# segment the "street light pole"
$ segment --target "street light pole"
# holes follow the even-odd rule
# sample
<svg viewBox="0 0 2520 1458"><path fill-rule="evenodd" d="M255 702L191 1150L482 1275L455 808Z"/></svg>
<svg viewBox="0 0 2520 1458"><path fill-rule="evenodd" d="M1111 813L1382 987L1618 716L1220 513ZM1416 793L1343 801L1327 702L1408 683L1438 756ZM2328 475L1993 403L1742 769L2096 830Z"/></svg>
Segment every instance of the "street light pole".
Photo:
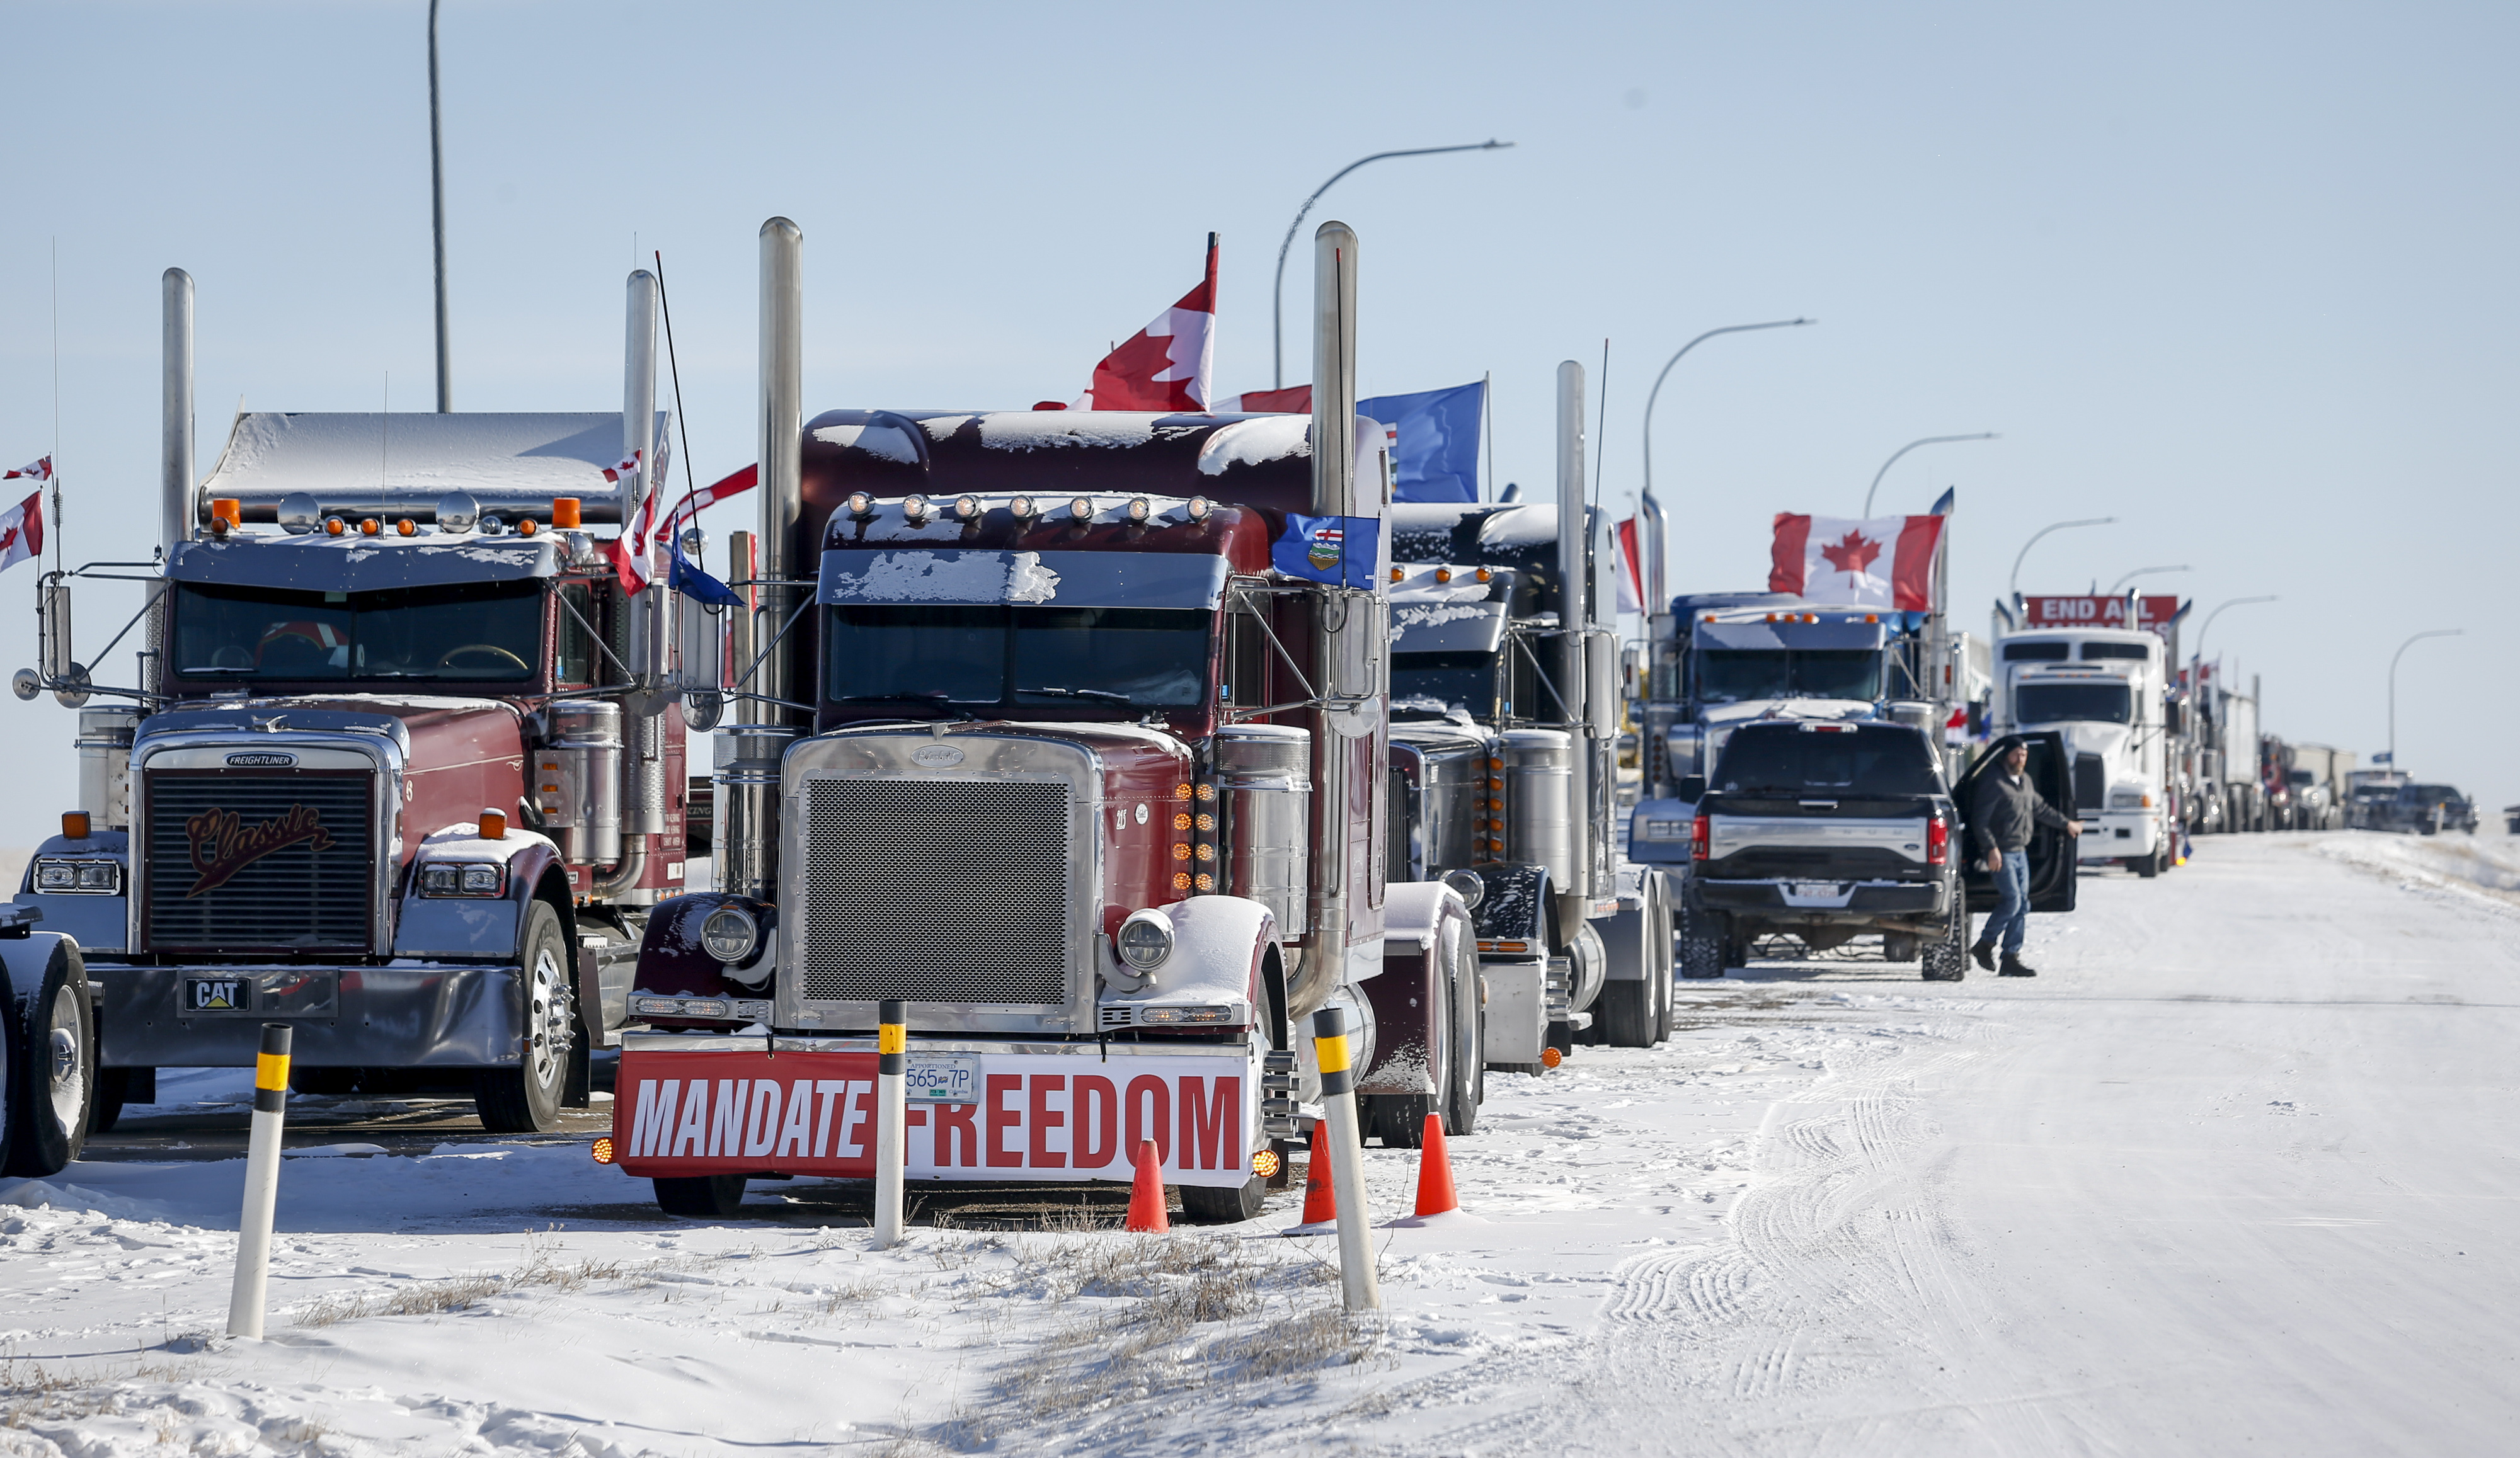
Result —
<svg viewBox="0 0 2520 1458"><path fill-rule="evenodd" d="M2191 663L2190 683L2192 687L2197 682L2197 673L2201 668L2203 644L2212 625L2222 612L2233 606L2272 602L2280 599L2275 595L2266 595L2229 599L2216 606L2207 616L2200 627Z"/></svg>
<svg viewBox="0 0 2520 1458"><path fill-rule="evenodd" d="M1790 320L1724 327L1707 331L1688 341L1669 359L1655 378L1644 413L1643 431L1643 484L1639 503L1640 513L1652 536L1649 565L1645 573L1644 594L1648 619L1668 606L1662 602L1667 586L1664 580L1664 520L1659 505L1652 493L1650 445L1654 407L1659 391L1674 366L1699 344L1718 335L1811 325L1818 321L1800 317Z"/></svg>
<svg viewBox="0 0 2520 1458"><path fill-rule="evenodd" d="M1926 445L1999 439L1999 435L1993 431L1973 434L1927 437L1912 441L1902 447L1887 460L1876 473L1868 490L1862 518L1868 520L1870 516L1872 501L1880 481L1893 464L1911 451Z"/></svg>
<svg viewBox="0 0 2520 1458"><path fill-rule="evenodd" d="M2139 568L2130 572L2117 581L2112 587L2110 596L2114 596L2136 578L2140 576L2174 572L2182 572L2193 570L2190 566L2179 565L2151 566Z"/></svg>
<svg viewBox="0 0 2520 1458"><path fill-rule="evenodd" d="M1282 289L1284 270L1292 241L1311 208L1326 192L1348 174L1372 162L1390 158L1476 151L1508 149L1516 145L1491 139L1483 143L1442 147L1388 151L1367 155L1341 168L1309 196L1290 223L1278 256L1273 293L1273 388L1283 388L1282 368Z"/></svg>
<svg viewBox="0 0 2520 1458"><path fill-rule="evenodd" d="M2105 517L2062 521L2046 526L2032 536L2020 551L2012 567L2009 582L2009 593L2013 597L2018 598L2018 572L2032 547L2045 536L2057 530L2116 523L2117 518Z"/></svg>
<svg viewBox="0 0 2520 1458"><path fill-rule="evenodd" d="M2395 729L2395 687L2398 665L2404 654L2414 642L2430 638L2463 636L2463 630L2430 630L2413 635L2404 642L2393 656L2389 679L2389 747L2388 756L2392 774L2401 772L2396 752Z"/></svg>

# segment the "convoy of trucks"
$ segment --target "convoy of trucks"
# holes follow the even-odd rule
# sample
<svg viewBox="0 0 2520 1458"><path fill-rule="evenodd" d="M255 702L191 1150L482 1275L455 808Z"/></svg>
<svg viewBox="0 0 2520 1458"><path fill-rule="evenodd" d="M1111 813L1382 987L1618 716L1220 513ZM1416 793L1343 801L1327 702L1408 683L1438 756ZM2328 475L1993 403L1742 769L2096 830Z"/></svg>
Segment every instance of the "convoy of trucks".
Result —
<svg viewBox="0 0 2520 1458"><path fill-rule="evenodd" d="M1990 878L1965 848L1972 788L1997 733L2028 740L2033 780L2088 828L2033 844L2032 909L2072 909L2079 859L2158 875L2198 832L2330 827L2474 828L2456 790L2354 769L2351 754L2263 734L2257 698L2179 661L2177 598L2016 597L1985 641L1931 612L1847 606L1775 594L1669 595L1658 504L1641 502L1644 641L1619 644L1606 521L1587 501L1584 370L1559 367L1555 500L1395 504L1387 432L1356 415L1357 239L1340 223L1318 230L1312 415L847 410L803 416L801 234L776 217L762 227L758 531L732 533L725 585L696 572L704 540L660 504L672 420L654 402L656 283L631 274L619 414L240 415L206 478L192 460L192 280L166 272L161 548L153 560L58 567L39 581L40 663L14 685L78 710L79 796L0 915L0 1169L53 1173L171 1067L252 1065L262 1024L290 1025L301 1090L467 1093L489 1130L545 1131L590 1098L598 1052L617 1049L610 1158L679 1215L731 1214L750 1178L872 1173L878 1007L908 1006L909 1178L1039 1184L1126 1179L1146 1149L1194 1220L1248 1219L1323 1107L1304 1018L1335 1006L1355 1031L1361 1131L1394 1146L1474 1129L1490 1073L1544 1076L1587 1042L1650 1047L1673 1029L1675 977L1718 977L1778 933L1823 952L1867 935L1933 980L1964 976L1969 911L1993 905ZM135 685L100 685L72 649L74 584L139 581L141 641ZM706 778L686 773L687 736L729 712Z"/></svg>

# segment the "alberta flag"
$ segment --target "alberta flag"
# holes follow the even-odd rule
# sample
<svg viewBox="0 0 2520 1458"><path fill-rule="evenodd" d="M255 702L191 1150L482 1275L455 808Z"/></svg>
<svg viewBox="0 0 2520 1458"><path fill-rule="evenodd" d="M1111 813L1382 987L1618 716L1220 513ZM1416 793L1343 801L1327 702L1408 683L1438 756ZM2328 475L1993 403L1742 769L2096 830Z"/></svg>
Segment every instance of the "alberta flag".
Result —
<svg viewBox="0 0 2520 1458"><path fill-rule="evenodd" d="M1880 607L1906 611L1932 611L1933 565L1945 516L1936 514L1897 516L1860 520L1790 513L1776 514L1769 591L1794 595L1813 602Z"/></svg>
<svg viewBox="0 0 2520 1458"><path fill-rule="evenodd" d="M1373 589L1380 566L1381 519L1373 517L1314 516L1288 512L1286 529L1272 545L1273 565L1285 576L1362 590Z"/></svg>

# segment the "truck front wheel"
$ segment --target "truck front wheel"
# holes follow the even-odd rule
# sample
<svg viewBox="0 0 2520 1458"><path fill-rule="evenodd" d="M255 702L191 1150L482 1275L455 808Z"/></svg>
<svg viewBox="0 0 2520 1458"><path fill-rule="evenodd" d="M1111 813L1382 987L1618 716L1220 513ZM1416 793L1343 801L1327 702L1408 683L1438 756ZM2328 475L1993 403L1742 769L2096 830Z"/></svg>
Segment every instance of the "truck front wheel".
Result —
<svg viewBox="0 0 2520 1458"><path fill-rule="evenodd" d="M66 940L56 944L35 995L20 1001L21 1037L11 1053L8 1075L16 1081L14 1126L2 1173L42 1178L58 1172L78 1157L89 1127L96 1060L89 990L84 972Z"/></svg>
<svg viewBox="0 0 2520 1458"><path fill-rule="evenodd" d="M1679 952L1680 974L1683 978L1696 980L1719 979L1724 976L1729 940L1728 930L1718 916L1710 913L1684 911Z"/></svg>
<svg viewBox="0 0 2520 1458"><path fill-rule="evenodd" d="M1965 979L1968 963L1968 918L1962 900L1964 893L1956 885L1953 892L1954 906L1944 934L1924 947L1922 956L1922 976L1924 980L1957 981Z"/></svg>
<svg viewBox="0 0 2520 1458"><path fill-rule="evenodd" d="M685 1177L653 1177L652 1182L656 1203L663 1214L686 1218L714 1219L732 1218L740 1214L747 1179L741 1173Z"/></svg>
<svg viewBox="0 0 2520 1458"><path fill-rule="evenodd" d="M558 914L548 903L537 900L529 904L522 960L523 1038L516 1067L480 1070L475 1079L475 1108L484 1129L497 1133L546 1132L560 1127L562 1098L575 1042L569 953Z"/></svg>

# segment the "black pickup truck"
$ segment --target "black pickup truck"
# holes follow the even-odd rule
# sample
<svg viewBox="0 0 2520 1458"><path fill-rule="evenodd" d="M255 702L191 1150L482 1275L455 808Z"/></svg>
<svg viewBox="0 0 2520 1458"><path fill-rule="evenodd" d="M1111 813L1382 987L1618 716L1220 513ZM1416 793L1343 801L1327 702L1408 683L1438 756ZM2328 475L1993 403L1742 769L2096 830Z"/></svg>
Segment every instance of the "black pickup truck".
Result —
<svg viewBox="0 0 2520 1458"><path fill-rule="evenodd" d="M1683 977L1710 979L1744 963L1755 938L1789 932L1815 952L1877 933L1887 961L1921 961L1926 980L1959 980L1966 974L1970 910L1994 907L1993 880L1967 843L1966 812L1979 775L1993 770L1993 757L1981 755L1956 786L1947 785L1939 757L1922 730L1880 721L1775 720L1747 724L1732 732L1707 784L1683 783L1684 796L1696 791L1688 875L1684 886L1680 960ZM2031 910L2067 912L2075 905L2076 858L2071 838L2043 825L2031 844ZM2072 805L2068 758L2059 733L2029 733L2031 780L2053 806Z"/></svg>

